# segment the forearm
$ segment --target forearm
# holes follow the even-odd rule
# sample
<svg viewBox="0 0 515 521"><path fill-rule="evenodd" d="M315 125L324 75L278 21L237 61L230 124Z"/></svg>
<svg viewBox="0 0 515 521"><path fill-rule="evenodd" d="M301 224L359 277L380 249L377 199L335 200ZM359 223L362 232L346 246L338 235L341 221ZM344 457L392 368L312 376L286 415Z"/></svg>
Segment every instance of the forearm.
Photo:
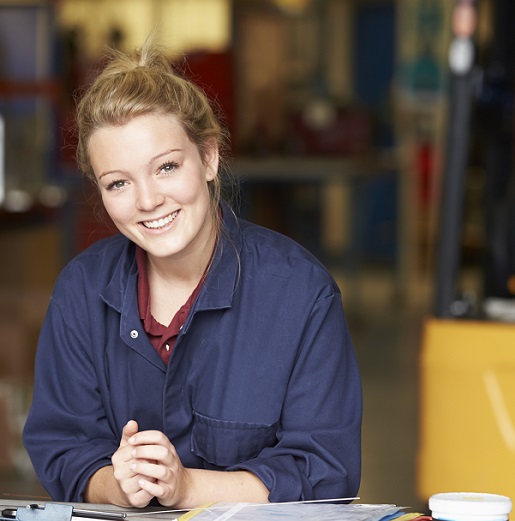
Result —
<svg viewBox="0 0 515 521"><path fill-rule="evenodd" d="M197 507L209 502L251 502L264 503L268 502L269 491L258 477L252 473L247 471L215 471L200 469L186 469L188 485L187 488L187 493L181 503L175 506L179 508L189 509Z"/></svg>
<svg viewBox="0 0 515 521"><path fill-rule="evenodd" d="M185 469L187 478L186 491L183 499L174 507L188 509L197 507L206 503L223 501L228 502L267 502L269 492L260 479L249 471L239 471L229 472L198 469ZM85 494L85 501L89 503L106 504L113 504L124 507L132 506L122 491L114 476L113 466L107 466L98 470L90 479Z"/></svg>

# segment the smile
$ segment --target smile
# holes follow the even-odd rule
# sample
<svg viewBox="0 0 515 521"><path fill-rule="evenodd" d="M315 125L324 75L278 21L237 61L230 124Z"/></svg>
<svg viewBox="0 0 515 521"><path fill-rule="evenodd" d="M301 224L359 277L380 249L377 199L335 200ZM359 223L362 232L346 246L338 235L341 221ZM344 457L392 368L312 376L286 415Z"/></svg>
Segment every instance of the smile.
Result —
<svg viewBox="0 0 515 521"><path fill-rule="evenodd" d="M142 224L147 228L151 229L155 229L162 228L171 223L176 217L177 216L179 211L178 210L165 217L161 218L157 220L149 221L143 221Z"/></svg>

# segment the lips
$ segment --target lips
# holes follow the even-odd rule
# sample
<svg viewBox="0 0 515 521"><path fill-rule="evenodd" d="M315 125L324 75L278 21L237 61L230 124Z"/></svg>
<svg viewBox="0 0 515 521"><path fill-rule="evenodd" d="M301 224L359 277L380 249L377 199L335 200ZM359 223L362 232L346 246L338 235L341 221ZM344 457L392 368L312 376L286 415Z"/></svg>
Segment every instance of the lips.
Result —
<svg viewBox="0 0 515 521"><path fill-rule="evenodd" d="M146 228L153 229L157 229L162 228L168 225L175 219L179 212L178 210L168 215L157 220L145 221L141 222Z"/></svg>

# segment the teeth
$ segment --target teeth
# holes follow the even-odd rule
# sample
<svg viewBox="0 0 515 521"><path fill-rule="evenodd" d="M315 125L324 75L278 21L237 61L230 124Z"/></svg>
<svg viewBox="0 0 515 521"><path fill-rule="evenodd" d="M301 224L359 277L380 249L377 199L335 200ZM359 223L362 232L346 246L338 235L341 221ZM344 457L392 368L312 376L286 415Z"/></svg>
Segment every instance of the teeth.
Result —
<svg viewBox="0 0 515 521"><path fill-rule="evenodd" d="M175 212L171 214L166 217L156 220L143 222L144 226L148 228L155 229L163 227L173 221L177 215L178 211L175 211Z"/></svg>

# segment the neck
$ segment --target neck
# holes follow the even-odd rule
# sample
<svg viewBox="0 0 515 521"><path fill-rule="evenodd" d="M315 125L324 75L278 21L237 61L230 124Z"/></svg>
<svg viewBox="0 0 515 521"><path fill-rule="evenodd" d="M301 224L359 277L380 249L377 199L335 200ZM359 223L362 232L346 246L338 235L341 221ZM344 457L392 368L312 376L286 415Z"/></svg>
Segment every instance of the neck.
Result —
<svg viewBox="0 0 515 521"><path fill-rule="evenodd" d="M167 284L180 285L184 285L197 284L208 269L213 256L213 252L217 243L218 233L217 235L215 228L209 235L207 240L197 248L187 253L169 258L159 258L147 256L147 268L150 285L152 282L161 283L165 280Z"/></svg>

